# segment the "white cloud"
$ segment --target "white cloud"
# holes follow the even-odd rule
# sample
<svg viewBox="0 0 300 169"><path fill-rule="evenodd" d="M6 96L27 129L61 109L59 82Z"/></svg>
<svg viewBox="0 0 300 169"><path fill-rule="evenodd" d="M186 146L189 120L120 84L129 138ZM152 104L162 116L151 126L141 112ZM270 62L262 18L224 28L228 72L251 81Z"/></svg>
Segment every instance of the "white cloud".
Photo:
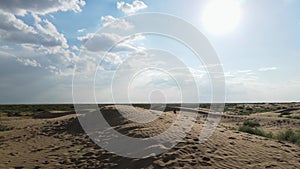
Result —
<svg viewBox="0 0 300 169"><path fill-rule="evenodd" d="M23 44L19 46L21 47L16 47L16 50L11 50L10 53L14 55L12 56L17 56L15 60L19 62L22 61L19 59L34 59L43 68L57 75L66 76L72 75L72 70L73 72L74 65L78 60L78 56L73 53L70 49L66 49L60 46L51 47L47 47L39 45L29 44ZM52 67L51 69L48 67ZM52 68L55 67L55 69Z"/></svg>
<svg viewBox="0 0 300 169"><path fill-rule="evenodd" d="M80 51L80 50L77 46L73 45L72 48L72 50L76 51Z"/></svg>
<svg viewBox="0 0 300 169"><path fill-rule="evenodd" d="M127 14L131 14L135 13L140 10L144 9L148 7L143 1L135 0L134 0L132 4L127 3L123 1L119 2L117 2L117 8L121 10L123 13Z"/></svg>
<svg viewBox="0 0 300 169"><path fill-rule="evenodd" d="M34 30L34 28L26 24L21 20L17 18L12 14L6 13L1 13L0 11L0 20L3 22L0 22L0 39L1 41L5 41L17 43L38 43L38 41L37 37L38 33Z"/></svg>
<svg viewBox="0 0 300 169"><path fill-rule="evenodd" d="M18 15L24 16L26 14L30 12L31 13L43 15L55 12L62 11L68 11L81 12L81 7L85 6L85 1L83 0L44 0L40 1L38 0L27 2L29 1L19 0L1 0L0 3L0 10Z"/></svg>
<svg viewBox="0 0 300 169"><path fill-rule="evenodd" d="M35 60L33 59L28 59L18 58L17 61L25 65L25 66L40 67L42 66Z"/></svg>
<svg viewBox="0 0 300 169"><path fill-rule="evenodd" d="M84 29L78 29L77 32L81 33L86 31L86 29L82 28Z"/></svg>
<svg viewBox="0 0 300 169"><path fill-rule="evenodd" d="M35 27L28 25L25 23L20 19L16 18L13 14L2 12L0 12L0 20L2 20L2 22L0 22L0 39L1 41L12 42L18 44L33 44L47 46L59 46L68 47L67 42L63 34L59 33L56 28L52 23L47 20L41 20L38 16L34 15L33 16L35 20ZM39 22L43 22L43 26L39 23Z"/></svg>
<svg viewBox="0 0 300 169"><path fill-rule="evenodd" d="M110 47L114 46L114 51L131 51L137 49L134 47L129 43L124 42L117 44L120 41L124 38L116 34L110 33L105 33L97 34L89 33L89 34L76 38L79 40L83 42L88 42L85 44L85 48L90 51L94 52L103 51L110 48Z"/></svg>
<svg viewBox="0 0 300 169"><path fill-rule="evenodd" d="M0 22L0 41L5 42L13 42L18 50L11 51L9 56L3 51L0 54L5 57L12 56L19 62L26 66L41 67L56 74L63 75L72 75L74 64L82 63L87 69L91 69L96 66L95 61L96 56L82 56L78 57L75 53L79 51L83 47L72 46L69 50L69 46L64 34L59 32L55 25L41 15L49 15L58 11L69 11L80 12L82 7L85 5L85 1L75 0L67 0L63 1L59 0L55 0L35 1L30 3L19 0L12 0L8 1L4 0L0 2L0 18L3 22ZM102 34L100 35L96 35L85 47L90 51L101 51L104 47L111 46L125 38L115 34ZM112 67L121 61L117 52L126 51L134 51L138 49L132 45L133 41L137 41L138 39L142 39L142 36L137 36L130 40L126 40L121 43L114 49L114 53L109 54L105 60L107 67ZM134 26L122 19L118 19L111 16L106 16L101 18L104 26L108 26L112 28L130 29ZM30 25L23 21L22 17L16 17L17 16L31 15L34 20L34 24ZM140 1L137 1L132 4L132 10L137 11L141 9L142 5ZM87 34L86 36L78 37L78 39L84 42L88 41L93 34ZM79 29L78 32L82 32L87 31L84 29ZM126 4L124 4L122 8L126 11ZM2 50L6 50L9 48L6 47L1 47Z"/></svg>
<svg viewBox="0 0 300 169"><path fill-rule="evenodd" d="M38 31L42 33L42 36L46 41L47 42L58 44L65 48L69 48L68 47L67 41L63 34L58 32L57 28L49 21L46 18L43 22L44 26L38 23L36 24L35 25ZM46 46L48 45L43 45Z"/></svg>
<svg viewBox="0 0 300 169"><path fill-rule="evenodd" d="M55 18L53 15L49 14L49 15L52 19L56 19Z"/></svg>
<svg viewBox="0 0 300 169"><path fill-rule="evenodd" d="M109 89L112 87L114 95L115 102L126 102L129 100L135 102L157 102L163 99L174 102L175 101L180 101L181 97L180 92L190 93L190 101L194 101L195 92L192 90L196 87L192 80L194 75L198 79L202 79L202 73L195 70L191 73L187 67L182 67L181 63L177 60L176 61L168 56L155 55L150 53L145 52L143 53L131 52L121 65L116 64L114 65L110 65L112 69L105 64L104 71L98 72L96 80L96 86L98 86L96 95L98 101L106 101L112 93L108 93L105 97L102 93L103 89ZM161 91L164 93L164 97L154 97L150 94L154 91ZM100 89L102 95L97 95L99 92ZM119 93L124 93L124 90L126 94L119 95ZM111 72L113 72L113 76L110 76ZM151 96L151 101L148 99ZM127 93L129 94L127 98Z"/></svg>
<svg viewBox="0 0 300 169"><path fill-rule="evenodd" d="M277 67L261 67L263 68L260 68L257 70L263 72L268 71L277 70Z"/></svg>
<svg viewBox="0 0 300 169"><path fill-rule="evenodd" d="M88 43L84 46L90 51L102 51L112 46L120 40L120 36L119 36L115 34L105 33L99 34L89 33L84 36L81 36L77 38L78 40L83 42L87 42Z"/></svg>
<svg viewBox="0 0 300 169"><path fill-rule="evenodd" d="M48 14L51 18L50 13L54 13L58 11L67 11L80 12L82 7L85 5L85 1L81 0L64 0L66 1L56 0L34 1L29 3L21 0L4 0L0 2L0 42L10 42L14 44L14 50L10 50L8 55L3 51L9 49L6 47L1 47L0 55L5 56L12 56L18 62L26 66L37 67L41 67L56 74L63 75L68 75L72 74L72 69L78 57L69 48L67 41L63 33L60 33L56 26L47 19L42 19L41 16ZM30 25L24 22L22 18L17 17L17 15L23 16L26 15L30 15L33 17L34 23ZM72 48L74 52L76 48Z"/></svg>
<svg viewBox="0 0 300 169"><path fill-rule="evenodd" d="M33 27L29 26L26 24L21 20L17 18L12 14L3 12L0 12L0 21L1 19L0 25L0 29L3 31L23 31L27 33L36 33Z"/></svg>
<svg viewBox="0 0 300 169"><path fill-rule="evenodd" d="M7 45L4 45L0 46L1 49L7 50L14 49L12 48Z"/></svg>
<svg viewBox="0 0 300 169"><path fill-rule="evenodd" d="M238 73L251 73L253 71L251 70L239 70Z"/></svg>
<svg viewBox="0 0 300 169"><path fill-rule="evenodd" d="M214 68L223 67L223 64L207 64L209 65L204 65L201 67L206 68Z"/></svg>
<svg viewBox="0 0 300 169"><path fill-rule="evenodd" d="M142 35L139 35L127 37L120 36L116 34L112 33L101 33L97 34L89 33L83 36L76 38L86 44L80 47L81 51L81 55L80 58L86 58L78 62L77 67L80 73L89 73L90 70L95 71L95 69L91 69L96 67L98 63L102 63L100 64L101 69L109 71L114 70L125 60L122 59L130 56L128 55L137 55L141 56L141 52L143 51L143 48L132 44L143 39ZM107 51L110 47L114 47L109 52ZM101 62L98 61L96 64L97 59L101 59Z"/></svg>
<svg viewBox="0 0 300 169"><path fill-rule="evenodd" d="M124 19L119 19L109 15L107 16L103 16L101 17L102 25L105 27L114 28L128 30L128 29L132 29L134 26L128 22Z"/></svg>
<svg viewBox="0 0 300 169"><path fill-rule="evenodd" d="M8 54L8 52L0 51L0 58L12 57L16 57L14 55L9 52Z"/></svg>

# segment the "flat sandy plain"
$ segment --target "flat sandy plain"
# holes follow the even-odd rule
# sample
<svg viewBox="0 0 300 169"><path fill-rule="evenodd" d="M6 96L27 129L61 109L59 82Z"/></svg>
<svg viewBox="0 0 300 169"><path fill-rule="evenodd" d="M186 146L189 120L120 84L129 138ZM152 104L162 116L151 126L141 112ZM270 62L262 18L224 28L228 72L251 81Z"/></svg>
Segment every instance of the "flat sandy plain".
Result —
<svg viewBox="0 0 300 169"><path fill-rule="evenodd" d="M0 168L122 168L286 168L300 168L300 140L295 140L300 128L300 103L261 103L259 104L227 104L221 121L211 137L205 143L199 144L199 132L203 126L206 116L201 114L192 129L183 140L171 149L159 155L141 159L125 158L106 151L97 145L83 132L76 115L70 105L49 107L44 105L28 106L0 106L1 119L0 123L4 131L0 131ZM164 131L173 123L177 116L173 111L166 111L161 113L160 117L153 121L144 124L130 121L120 116L112 105L101 107L104 116L116 130L131 137L145 138L154 136ZM295 139L285 141L279 139L279 134L288 130L294 132ZM243 126L256 132L251 134L240 131ZM143 113L148 111L140 106L137 110Z"/></svg>

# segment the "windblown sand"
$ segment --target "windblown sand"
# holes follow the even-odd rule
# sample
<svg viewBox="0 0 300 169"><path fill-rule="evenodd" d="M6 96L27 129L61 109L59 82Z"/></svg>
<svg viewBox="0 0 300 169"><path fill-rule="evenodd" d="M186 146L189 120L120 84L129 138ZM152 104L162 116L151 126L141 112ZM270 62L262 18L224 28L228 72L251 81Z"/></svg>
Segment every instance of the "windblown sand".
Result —
<svg viewBox="0 0 300 169"><path fill-rule="evenodd" d="M159 155L150 157L143 159L135 159L122 157L109 152L96 145L82 130L75 114L71 115L67 113L60 117L52 116L34 118L26 117L1 117L1 123L15 128L9 131L0 132L0 168L286 168L300 168L300 147L290 143L278 141L233 130L227 129L227 125L239 123L240 117L232 117L226 116L206 143L199 144L198 140L199 132L203 126L204 117L200 117L188 135L173 148ZM162 112L157 119L144 124L131 122L117 114L114 106L106 106L102 111L104 116L111 125L121 133L133 137L141 138L151 137L161 133L169 127L176 119L177 115L172 112ZM140 113L146 113L146 110L139 108ZM251 116L249 118L256 118Z"/></svg>

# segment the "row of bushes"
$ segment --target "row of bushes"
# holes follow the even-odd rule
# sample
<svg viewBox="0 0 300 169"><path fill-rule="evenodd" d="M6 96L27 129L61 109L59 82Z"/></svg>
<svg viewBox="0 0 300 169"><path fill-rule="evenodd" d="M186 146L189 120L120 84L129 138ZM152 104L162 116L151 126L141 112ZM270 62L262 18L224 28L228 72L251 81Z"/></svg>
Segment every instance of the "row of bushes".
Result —
<svg viewBox="0 0 300 169"><path fill-rule="evenodd" d="M287 141L295 144L299 146L300 146L300 132L289 129L285 131L280 132L276 135L272 135L274 134L271 132L266 132L258 128L256 128L260 126L259 122L255 121L245 121L242 126L239 127L239 131L264 137L276 139L282 141Z"/></svg>

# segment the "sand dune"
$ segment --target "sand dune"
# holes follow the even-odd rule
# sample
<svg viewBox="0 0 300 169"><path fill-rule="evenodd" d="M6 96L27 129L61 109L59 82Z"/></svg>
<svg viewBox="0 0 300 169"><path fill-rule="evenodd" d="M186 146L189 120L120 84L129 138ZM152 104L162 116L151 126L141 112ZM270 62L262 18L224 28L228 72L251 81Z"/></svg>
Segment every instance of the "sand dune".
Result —
<svg viewBox="0 0 300 169"><path fill-rule="evenodd" d="M200 117L187 136L171 149L159 155L141 159L128 158L119 156L109 152L96 145L83 131L75 115L74 114L55 118L48 118L36 119L20 117L19 118L7 117L2 118L2 123L15 127L13 130L0 132L0 168L98 168L300 168L300 148L296 145L236 131L227 129L226 126L229 122L236 123L232 119L239 121L239 117L225 117L210 139L204 143L199 144L199 132L203 126L204 116ZM158 135L171 126L178 116L172 112L153 112L152 120L149 120L144 123L137 123L144 119L141 118L128 120L120 115L116 110L114 106L108 106L103 109L103 114L107 121L119 132L130 137L143 138L152 137ZM149 113L149 111L139 108L138 111L142 113ZM130 116L127 107L123 107L125 113ZM122 107L117 108L122 110Z"/></svg>

